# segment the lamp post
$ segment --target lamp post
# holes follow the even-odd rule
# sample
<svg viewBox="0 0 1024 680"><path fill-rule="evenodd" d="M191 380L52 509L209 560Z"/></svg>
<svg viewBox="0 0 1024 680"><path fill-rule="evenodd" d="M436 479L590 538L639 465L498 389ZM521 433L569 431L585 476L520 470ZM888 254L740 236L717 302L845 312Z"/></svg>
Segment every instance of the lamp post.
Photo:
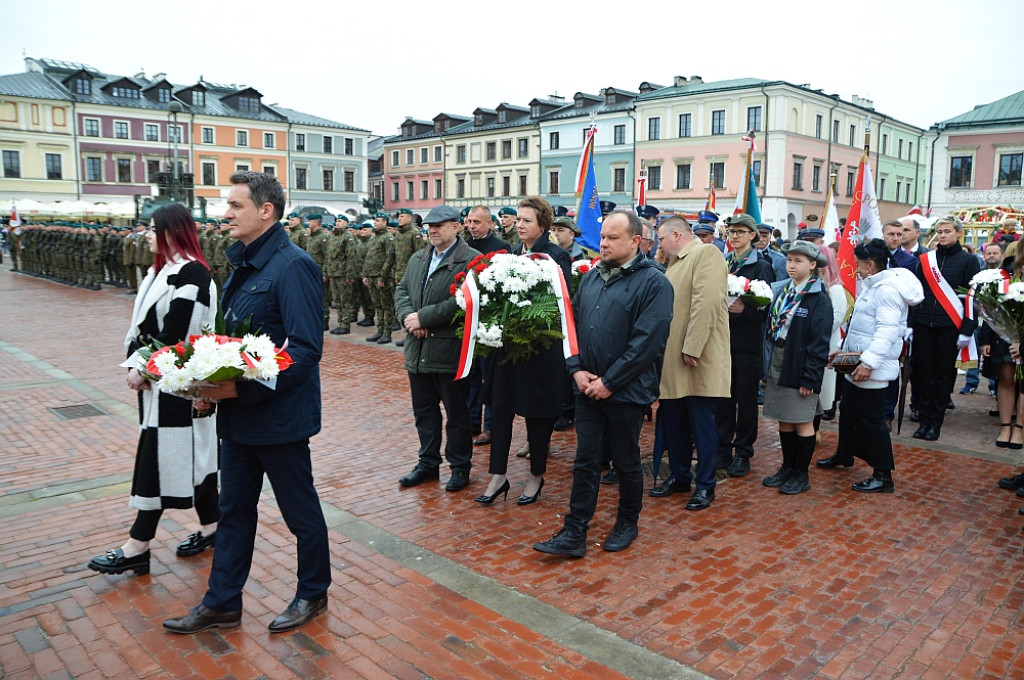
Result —
<svg viewBox="0 0 1024 680"><path fill-rule="evenodd" d="M178 146L180 131L178 124L178 113L184 109L178 101L171 101L168 107L172 117L174 126L173 143L173 156L172 175L171 198L177 201L181 201L180 192L180 183L178 153Z"/></svg>

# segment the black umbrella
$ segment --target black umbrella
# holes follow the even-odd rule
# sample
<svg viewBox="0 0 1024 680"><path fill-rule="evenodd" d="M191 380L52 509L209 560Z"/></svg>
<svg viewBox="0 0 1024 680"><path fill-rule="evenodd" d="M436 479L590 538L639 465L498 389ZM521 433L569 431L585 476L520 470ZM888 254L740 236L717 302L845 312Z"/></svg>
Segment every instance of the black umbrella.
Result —
<svg viewBox="0 0 1024 680"><path fill-rule="evenodd" d="M907 394L912 372L912 364L910 360L909 349L908 343L908 350L901 363L901 380L898 401L897 424L897 434L901 433L900 432L905 412L905 407Z"/></svg>

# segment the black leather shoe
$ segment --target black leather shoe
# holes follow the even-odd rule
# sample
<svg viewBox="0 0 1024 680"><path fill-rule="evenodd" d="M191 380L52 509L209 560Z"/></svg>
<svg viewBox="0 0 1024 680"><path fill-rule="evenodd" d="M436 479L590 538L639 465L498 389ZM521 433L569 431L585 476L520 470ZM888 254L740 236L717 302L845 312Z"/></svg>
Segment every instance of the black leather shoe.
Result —
<svg viewBox="0 0 1024 680"><path fill-rule="evenodd" d="M127 570L131 570L140 575L148 574L150 570L150 550L129 558L125 557L121 548L108 550L103 555L92 558L88 564L89 568L100 573L113 574L120 574Z"/></svg>
<svg viewBox="0 0 1024 680"><path fill-rule="evenodd" d="M826 458L820 459L815 463L816 467L824 469L833 469L841 466L846 467L851 467L855 464L852 458L844 458L837 453Z"/></svg>
<svg viewBox="0 0 1024 680"><path fill-rule="evenodd" d="M365 341L370 342L376 342L383 336L379 333L375 333L365 338Z"/></svg>
<svg viewBox="0 0 1024 680"><path fill-rule="evenodd" d="M586 555L586 536L571 533L564 527L548 541L537 543L533 546L535 550L543 553L557 555L563 555L580 558Z"/></svg>
<svg viewBox="0 0 1024 680"><path fill-rule="evenodd" d="M999 488L1010 490L1015 490L1024 487L1024 473L1001 479L996 483Z"/></svg>
<svg viewBox="0 0 1024 680"><path fill-rule="evenodd" d="M616 552L624 550L629 547L638 536L638 528L635 523L617 522L602 547L605 551L612 552Z"/></svg>
<svg viewBox="0 0 1024 680"><path fill-rule="evenodd" d="M392 325L390 330L393 332L401 330L401 326L397 322Z"/></svg>
<svg viewBox="0 0 1024 680"><path fill-rule="evenodd" d="M186 539L177 546L176 555L180 557L184 557L193 556L202 552L208 548L214 546L216 533L215 532L205 537L200 530L189 535Z"/></svg>
<svg viewBox="0 0 1024 680"><path fill-rule="evenodd" d="M940 436L940 432L939 428L935 427L929 427L926 431L921 438L925 441L934 441L938 440Z"/></svg>
<svg viewBox="0 0 1024 680"><path fill-rule="evenodd" d="M1024 487L1017 489L1016 494L1017 497L1024 498Z"/></svg>
<svg viewBox="0 0 1024 680"><path fill-rule="evenodd" d="M439 473L437 469L431 470L427 470L418 466L408 474L400 479L399 482L403 487L412 487L417 486L428 480L435 480L439 479Z"/></svg>
<svg viewBox="0 0 1024 680"><path fill-rule="evenodd" d="M390 333L381 336L376 340L377 344L388 344L392 343L392 338Z"/></svg>
<svg viewBox="0 0 1024 680"><path fill-rule="evenodd" d="M852 484L852 489L859 492L870 493L894 493L894 484L891 475L886 478L875 472L871 477L860 482Z"/></svg>
<svg viewBox="0 0 1024 680"><path fill-rule="evenodd" d="M913 433L912 437L916 439L923 439L925 434L929 429L927 425L922 425Z"/></svg>
<svg viewBox="0 0 1024 680"><path fill-rule="evenodd" d="M565 431L573 429L575 421L574 418L570 417L562 416L555 423L553 429L556 431Z"/></svg>
<svg viewBox="0 0 1024 680"><path fill-rule="evenodd" d="M234 628L240 625L242 611L220 612L212 610L200 604L183 617L164 620L163 625L164 629L179 634L191 634L211 628Z"/></svg>
<svg viewBox="0 0 1024 680"><path fill-rule="evenodd" d="M338 335L342 335L351 333L349 326L338 326L330 331L331 334Z"/></svg>
<svg viewBox="0 0 1024 680"><path fill-rule="evenodd" d="M708 508L715 499L715 489L708 489L700 490L695 491L689 502L684 506L688 510L700 510Z"/></svg>
<svg viewBox="0 0 1024 680"><path fill-rule="evenodd" d="M269 632L278 633L292 630L302 626L327 609L328 598L325 596L316 600L305 600L296 597L284 612L273 620L268 626Z"/></svg>
<svg viewBox="0 0 1024 680"><path fill-rule="evenodd" d="M600 480L600 483L605 484L618 484L620 480L617 470L613 468L606 473Z"/></svg>
<svg viewBox="0 0 1024 680"><path fill-rule="evenodd" d="M455 470L452 474L445 487L446 491L452 492L459 491L467 487L469 483L469 471Z"/></svg>
<svg viewBox="0 0 1024 680"><path fill-rule="evenodd" d="M404 347L404 340L398 340L394 342L394 345L397 347Z"/></svg>
<svg viewBox="0 0 1024 680"><path fill-rule="evenodd" d="M1023 515L1024 515L1024 507L1022 507L1018 509L1018 514Z"/></svg>
<svg viewBox="0 0 1024 680"><path fill-rule="evenodd" d="M728 467L727 472L730 477L741 477L746 475L750 470L750 463L748 457L736 454L733 458Z"/></svg>
<svg viewBox="0 0 1024 680"><path fill-rule="evenodd" d="M912 422L919 422L920 416L919 410L912 408L911 413L909 417Z"/></svg>
<svg viewBox="0 0 1024 680"><path fill-rule="evenodd" d="M691 491L691 484L677 481L674 477L670 477L665 483L652 489L648 494L651 497L665 497L680 493Z"/></svg>
<svg viewBox="0 0 1024 680"><path fill-rule="evenodd" d="M357 321L357 325L361 327L371 327L376 325L374 318L365 318L361 321Z"/></svg>
<svg viewBox="0 0 1024 680"><path fill-rule="evenodd" d="M835 416L835 409L833 408L831 409L827 409L823 411L822 416L822 421L830 421L834 420Z"/></svg>

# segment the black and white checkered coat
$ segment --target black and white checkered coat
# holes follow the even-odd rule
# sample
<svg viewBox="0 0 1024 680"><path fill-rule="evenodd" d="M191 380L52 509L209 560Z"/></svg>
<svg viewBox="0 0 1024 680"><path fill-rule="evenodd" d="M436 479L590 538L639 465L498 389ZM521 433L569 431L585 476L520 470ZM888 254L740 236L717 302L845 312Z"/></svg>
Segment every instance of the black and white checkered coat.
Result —
<svg viewBox="0 0 1024 680"><path fill-rule="evenodd" d="M142 510L192 507L194 496L199 488L217 484L217 441L215 416L194 419L191 400L158 391L157 389L139 391L140 432L129 506ZM153 340L170 345L185 339L191 334L199 334L204 327L213 328L216 314L216 288L207 269L199 263L178 259L167 263L158 273L150 268L136 298L131 323L125 342L129 356L145 343L152 345Z"/></svg>

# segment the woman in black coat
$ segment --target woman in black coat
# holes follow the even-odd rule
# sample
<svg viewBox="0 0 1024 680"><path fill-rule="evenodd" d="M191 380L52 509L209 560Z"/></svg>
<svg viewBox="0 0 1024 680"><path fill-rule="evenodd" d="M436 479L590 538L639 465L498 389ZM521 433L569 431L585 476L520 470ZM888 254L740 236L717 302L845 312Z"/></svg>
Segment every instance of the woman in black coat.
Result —
<svg viewBox="0 0 1024 680"><path fill-rule="evenodd" d="M511 486L506 475L511 444L513 419L517 414L526 418L531 474L518 501L519 506L536 502L543 486L551 434L555 423L561 413L564 399L565 360L560 342L552 342L527 360L516 364L511 363L503 349L497 349L489 363L490 373L485 379L481 400L491 405L492 414L491 447L489 469L491 478L485 493L474 500L483 504L491 504L498 495L506 497ZM570 278L571 258L568 252L550 241L549 234L554 218L550 204L541 197L529 197L520 202L517 219L517 231L521 242L512 250L515 255L545 254L559 265L566 280Z"/></svg>

